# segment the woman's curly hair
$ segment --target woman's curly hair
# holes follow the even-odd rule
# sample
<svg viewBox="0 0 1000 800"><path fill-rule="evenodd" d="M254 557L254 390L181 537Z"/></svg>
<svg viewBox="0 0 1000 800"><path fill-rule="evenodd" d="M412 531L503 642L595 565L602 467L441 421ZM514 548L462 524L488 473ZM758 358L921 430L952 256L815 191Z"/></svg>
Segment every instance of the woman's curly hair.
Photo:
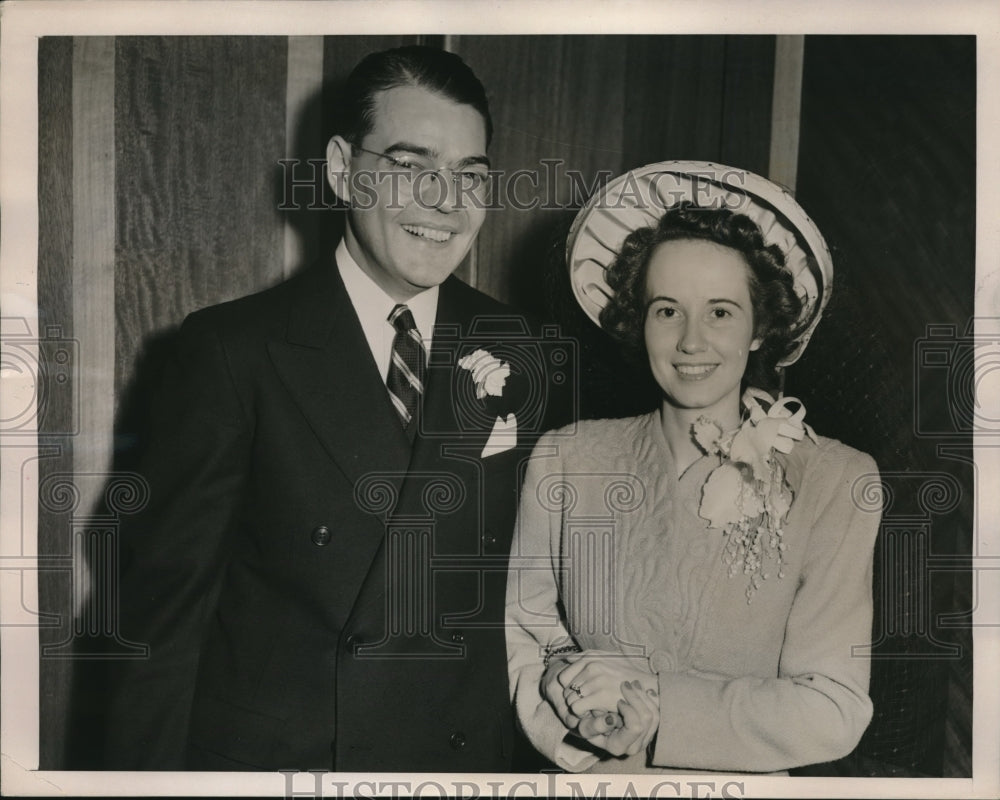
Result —
<svg viewBox="0 0 1000 800"><path fill-rule="evenodd" d="M777 378L777 363L793 351L796 340L802 329L799 319L803 304L794 291L793 277L785 268L785 258L778 245L766 245L760 227L748 216L725 209L706 208L686 200L665 212L656 225L638 229L627 236L618 255L609 268L605 279L615 294L600 315L601 326L624 347L627 355L640 362L647 362L644 329L647 310L646 279L648 264L657 246L666 241L695 239L709 241L735 250L743 256L749 268L747 274L753 315L754 337L761 340L760 349L750 352L743 383L765 389L773 388Z"/></svg>

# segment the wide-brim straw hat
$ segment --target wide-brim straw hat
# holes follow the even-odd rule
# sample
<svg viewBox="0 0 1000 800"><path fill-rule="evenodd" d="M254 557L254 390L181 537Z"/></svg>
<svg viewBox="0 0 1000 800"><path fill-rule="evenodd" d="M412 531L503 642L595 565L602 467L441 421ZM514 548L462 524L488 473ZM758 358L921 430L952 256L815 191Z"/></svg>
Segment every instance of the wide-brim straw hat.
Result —
<svg viewBox="0 0 1000 800"><path fill-rule="evenodd" d="M634 230L655 225L665 211L686 200L710 209L723 207L750 217L761 228L766 244L776 244L785 255L785 268L793 275L795 290L803 303L795 349L777 365L786 366L799 359L829 299L833 270L831 253L817 227L788 191L764 178L746 170L703 161L663 161L629 171L605 185L579 210L567 239L567 261L574 293L582 309L598 326L600 312L614 295L604 276L620 250L625 238Z"/></svg>

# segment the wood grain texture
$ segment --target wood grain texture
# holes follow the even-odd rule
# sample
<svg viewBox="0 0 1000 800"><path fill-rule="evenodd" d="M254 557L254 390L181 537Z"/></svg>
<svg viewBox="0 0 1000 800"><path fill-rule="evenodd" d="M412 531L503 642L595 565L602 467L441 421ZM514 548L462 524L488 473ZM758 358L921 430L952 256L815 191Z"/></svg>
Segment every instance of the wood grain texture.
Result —
<svg viewBox="0 0 1000 800"><path fill-rule="evenodd" d="M720 160L722 150L723 112L725 93L726 38L722 36L640 36L629 38L627 80L622 89L626 95L625 142L627 168L668 159Z"/></svg>
<svg viewBox="0 0 1000 800"><path fill-rule="evenodd" d="M116 391L120 394L129 383L146 338L178 325L189 312L205 306L251 293L282 279L284 256L283 225L277 209L281 185L279 160L285 155L285 106L287 39L283 37L121 37L117 43L116 66L118 76L115 99L118 224L116 271Z"/></svg>
<svg viewBox="0 0 1000 800"><path fill-rule="evenodd" d="M74 470L78 473L102 473L110 469L112 457L110 433L113 427L115 337L113 309L115 305L115 219L114 106L115 74L114 39L110 37L76 37L73 49L73 268L72 273L74 334L80 345L80 420L81 446L74 450ZM81 498L81 513L91 513L99 498L94 496Z"/></svg>
<svg viewBox="0 0 1000 800"><path fill-rule="evenodd" d="M39 42L39 160L39 205L38 297L39 325L59 325L67 336L72 334L72 235L73 207L72 182L65 179L73 170L72 136L73 132L72 105L72 39L68 37L44 37Z"/></svg>
<svg viewBox="0 0 1000 800"><path fill-rule="evenodd" d="M458 41L458 51L486 85L496 129L490 155L494 168L504 171L497 193L500 208L489 211L478 244L478 288L500 299L535 308L539 301L539 278L554 229L562 227L588 195L595 175L604 169L607 177L619 173L622 163L622 130L626 51L624 37L583 36L465 36ZM573 183L574 173L584 186Z"/></svg>
<svg viewBox="0 0 1000 800"><path fill-rule="evenodd" d="M73 40L69 37L45 37L39 41L38 70L39 157L38 162L39 246L38 253L38 307L40 328L69 338L73 336L72 256L73 184L65 178L73 172L73 117L72 90ZM39 440L54 445L56 453L38 461L38 478L40 487L54 474L72 472L74 416L72 394L76 381L71 371L65 383L55 381L57 363L52 362L44 380L44 403L39 409ZM69 704L72 676L71 664L64 660L42 659L39 674L39 712L40 720L39 761L41 769L62 769L67 743L66 710ZM61 625L39 629L39 642L42 647L66 640L72 625L72 588L67 572L46 570L38 575L39 609L46 613L60 615ZM41 501L38 507L37 553L47 556L67 555L71 550L69 515L51 510Z"/></svg>

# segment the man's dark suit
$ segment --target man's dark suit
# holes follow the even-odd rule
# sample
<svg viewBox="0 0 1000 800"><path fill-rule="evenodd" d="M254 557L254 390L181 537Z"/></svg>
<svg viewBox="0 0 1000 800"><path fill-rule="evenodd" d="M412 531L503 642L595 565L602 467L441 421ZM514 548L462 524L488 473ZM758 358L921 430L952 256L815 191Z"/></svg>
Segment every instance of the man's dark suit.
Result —
<svg viewBox="0 0 1000 800"><path fill-rule="evenodd" d="M505 568L523 462L540 430L566 420L571 354L557 340L515 335L525 328L511 310L451 277L442 284L419 434L412 447L391 404L333 259L265 292L191 314L181 331L177 358L167 377L144 475L150 484L151 504L125 532L123 544L122 634L150 645L150 659L120 664L109 714L109 766L120 769L335 769L339 771L501 771L509 769L513 734L505 664L504 621ZM457 360L477 347L517 363L500 398L476 399L471 372L457 366ZM518 445L504 453L480 457L497 413L518 411ZM553 416L552 392L563 398Z"/></svg>

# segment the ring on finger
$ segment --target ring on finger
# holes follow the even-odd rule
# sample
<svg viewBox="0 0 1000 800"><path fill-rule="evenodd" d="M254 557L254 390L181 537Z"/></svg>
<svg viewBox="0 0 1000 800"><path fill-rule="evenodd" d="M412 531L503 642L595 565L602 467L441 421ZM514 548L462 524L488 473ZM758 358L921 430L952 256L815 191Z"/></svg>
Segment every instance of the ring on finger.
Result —
<svg viewBox="0 0 1000 800"><path fill-rule="evenodd" d="M571 683L568 689L578 695L582 699L583 695L580 685L576 683Z"/></svg>

